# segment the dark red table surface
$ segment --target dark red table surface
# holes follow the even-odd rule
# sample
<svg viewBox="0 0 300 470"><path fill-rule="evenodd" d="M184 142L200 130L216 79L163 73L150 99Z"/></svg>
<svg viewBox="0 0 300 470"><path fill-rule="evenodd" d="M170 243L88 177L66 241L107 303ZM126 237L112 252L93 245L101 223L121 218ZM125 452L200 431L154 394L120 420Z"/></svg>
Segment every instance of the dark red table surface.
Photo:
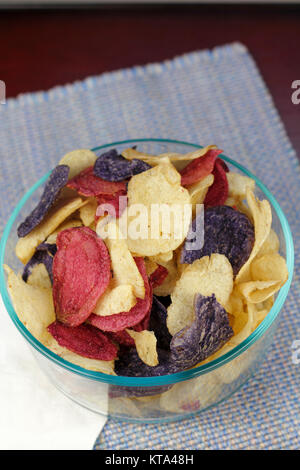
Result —
<svg viewBox="0 0 300 470"><path fill-rule="evenodd" d="M295 148L300 156L300 105L293 104L291 100L291 85L294 80L300 80L300 5L283 7L275 5L263 6L181 6L109 8L105 7L94 9L23 10L0 11L0 79L6 82L8 98L20 93L45 89L96 74L134 65L163 60L187 52L235 41L241 41L247 46L254 57L271 92Z"/></svg>

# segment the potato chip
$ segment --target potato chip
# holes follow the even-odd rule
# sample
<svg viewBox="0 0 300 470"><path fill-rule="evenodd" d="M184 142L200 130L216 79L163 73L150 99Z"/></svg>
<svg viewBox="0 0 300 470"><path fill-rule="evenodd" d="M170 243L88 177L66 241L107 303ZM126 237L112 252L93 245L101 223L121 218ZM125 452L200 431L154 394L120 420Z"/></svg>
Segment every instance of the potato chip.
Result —
<svg viewBox="0 0 300 470"><path fill-rule="evenodd" d="M59 232L66 229L76 227L82 226L83 225L81 220L75 218L71 218L66 220L57 227L47 238L45 242L49 244L56 244L56 239ZM84 207L86 206L81 206Z"/></svg>
<svg viewBox="0 0 300 470"><path fill-rule="evenodd" d="M215 294L217 300L221 305L225 306L228 301L230 295L233 287L233 274L231 265L227 258L223 255L217 254L212 254L211 257L206 256L196 261L192 264L186 267L176 284L171 296L172 303L168 308L168 314L167 325L170 332L173 335L185 327L191 325L194 319L194 298L195 294L201 294L205 296Z"/></svg>
<svg viewBox="0 0 300 470"><path fill-rule="evenodd" d="M37 246L45 240L64 220L83 205L87 203L78 197L70 200L62 200L53 208L49 212L43 221L25 237L19 239L16 245L16 255L25 265L33 255Z"/></svg>
<svg viewBox="0 0 300 470"><path fill-rule="evenodd" d="M247 301L254 303L259 303L264 301L281 288L288 278L288 272L285 259L277 253L269 253L259 257L255 257L250 266L250 272L252 280L238 285L239 292L244 296Z"/></svg>
<svg viewBox="0 0 300 470"><path fill-rule="evenodd" d="M173 256L173 251L168 251L163 253L162 253L149 257L149 259L159 264L165 263L172 260Z"/></svg>
<svg viewBox="0 0 300 470"><path fill-rule="evenodd" d="M84 170L68 182L67 187L73 189L77 191L80 196L90 197L104 195L112 195L120 191L126 191L126 186L125 182L112 182L104 180L98 177L94 174L93 167L89 167Z"/></svg>
<svg viewBox="0 0 300 470"><path fill-rule="evenodd" d="M123 312L107 316L101 316L93 314L89 317L88 322L103 331L116 332L124 330L126 328L134 327L139 324L143 325L143 321L148 322L148 316L151 309L152 301L152 289L149 283L143 258L135 258L135 261L143 278L145 287L145 294L144 299L139 298L136 304L127 312ZM140 328L145 330L145 325Z"/></svg>
<svg viewBox="0 0 300 470"><path fill-rule="evenodd" d="M98 205L97 199L90 197L92 198L88 198L87 203L83 206L79 208L79 212L80 218L82 221L83 225L88 226L89 226L94 222Z"/></svg>
<svg viewBox="0 0 300 470"><path fill-rule="evenodd" d="M158 365L158 357L156 347L157 340L153 331L144 330L140 332L137 332L133 330L127 329L127 332L134 340L138 355L143 362L147 365L153 367Z"/></svg>
<svg viewBox="0 0 300 470"><path fill-rule="evenodd" d="M62 189L65 185L68 179L69 167L65 165L57 165L52 171L47 181L42 195L36 207L32 211L18 227L17 232L19 237L24 237L32 231L44 218L56 201Z"/></svg>
<svg viewBox="0 0 300 470"><path fill-rule="evenodd" d="M69 175L69 179L71 179L78 174L83 170L93 165L97 158L96 154L90 150L86 149L79 149L70 152L64 155L60 161L58 165L65 165L69 166L70 170Z"/></svg>
<svg viewBox="0 0 300 470"><path fill-rule="evenodd" d="M204 155L188 163L186 167L181 170L181 184L184 186L190 185L198 182L202 180L211 174L214 169L216 159L218 155L222 153L223 150L215 149L210 150Z"/></svg>
<svg viewBox="0 0 300 470"><path fill-rule="evenodd" d="M179 278L179 274L177 270L177 266L176 264L175 257L170 260L165 262L160 260L160 264L166 268L168 272L168 274L162 284L154 288L154 294L158 296L162 296L164 297L169 295L173 292L176 282Z"/></svg>
<svg viewBox="0 0 300 470"><path fill-rule="evenodd" d="M150 284L152 285L153 289L161 285L165 280L168 275L168 271L164 266L160 265L158 265L157 269L150 275L149 280Z"/></svg>
<svg viewBox="0 0 300 470"><path fill-rule="evenodd" d="M228 301L225 306L225 310L229 313L233 315L235 315L240 312L244 310L243 298L235 285L231 293Z"/></svg>
<svg viewBox="0 0 300 470"><path fill-rule="evenodd" d="M128 248L126 240L122 238L122 235L116 222L111 222L105 226L106 237L104 240L110 254L111 260L111 265L113 273L113 287L124 284L132 286L136 297L140 298L144 298L145 294L145 288L143 279L135 262L133 257Z"/></svg>
<svg viewBox="0 0 300 470"><path fill-rule="evenodd" d="M111 278L110 263L110 258L107 248L102 240L88 227L75 227L60 232L57 238L57 252L53 260L53 296L56 315L58 320L71 327L76 327L83 323L90 315L96 306L99 299L108 286Z"/></svg>
<svg viewBox="0 0 300 470"><path fill-rule="evenodd" d="M27 283L30 285L41 288L51 289L52 287L51 281L48 273L44 264L40 263L41 264L36 264L32 269L30 275L28 276Z"/></svg>
<svg viewBox="0 0 300 470"><path fill-rule="evenodd" d="M152 256L167 252L173 251L181 244L187 233L191 218L191 214L190 199L188 191L180 185L180 175L172 165L163 163L149 170L132 177L128 185L128 207L119 221L125 216L128 220L127 241L130 251L134 252L142 256ZM141 207L143 210L142 214L144 225L142 225L142 233L133 233L134 229L140 225L140 217L136 215L136 209ZM131 212L132 208L135 212L134 216Z"/></svg>
<svg viewBox="0 0 300 470"><path fill-rule="evenodd" d="M279 251L280 245L279 239L275 231L271 228L268 236L263 244L260 249L257 255L258 257L267 254L271 253L275 253Z"/></svg>
<svg viewBox="0 0 300 470"><path fill-rule="evenodd" d="M8 275L8 291L11 297L12 303L20 320L34 337L43 344L46 344L49 340L50 336L46 328L55 320L55 314L51 289L46 289L28 284L21 279L20 275L17 276L7 265L3 265Z"/></svg>
<svg viewBox="0 0 300 470"><path fill-rule="evenodd" d="M193 151L185 154L173 153L166 153L158 155L152 155L142 152L137 151L136 149L130 148L126 149L122 151L122 156L129 160L136 159L140 159L150 164L151 165L155 165L159 163L158 160L165 157L169 158L170 161L188 161L196 159L206 154L208 150L217 148L215 145L209 145L209 146L199 149Z"/></svg>
<svg viewBox="0 0 300 470"><path fill-rule="evenodd" d="M63 358L65 360L71 363L79 366L85 369L101 372L105 374L112 375L116 375L114 371L114 361L105 361L87 358L79 355L70 351L66 348L59 346L55 339L47 332L50 338L47 343L47 347L56 354Z"/></svg>
<svg viewBox="0 0 300 470"><path fill-rule="evenodd" d="M241 174L229 171L226 175L227 176L228 184L228 193L229 197L244 199L246 198L247 187L252 191L254 191L255 187L255 182L253 179L246 176L242 175Z"/></svg>
<svg viewBox="0 0 300 470"><path fill-rule="evenodd" d="M247 301L253 303L259 303L265 301L269 297L279 290L282 285L280 281L272 280L267 281L248 281L237 285L237 288Z"/></svg>
<svg viewBox="0 0 300 470"><path fill-rule="evenodd" d="M192 206L193 204L193 212L195 215L196 209L196 204L203 204L209 187L213 184L214 180L214 174L210 174L198 182L187 187L188 190L190 195L191 201Z"/></svg>
<svg viewBox="0 0 300 470"><path fill-rule="evenodd" d="M253 217L254 222L255 236L255 241L250 255L246 263L242 267L238 273L236 277L236 282L239 283L244 282L250 280L250 267L251 263L263 245L265 241L269 235L272 221L272 214L270 205L268 201L266 200L261 201L257 199L251 190L247 186L246 192L248 205Z"/></svg>
<svg viewBox="0 0 300 470"><path fill-rule="evenodd" d="M137 303L137 299L134 294L134 290L132 285L123 284L113 287L114 283L112 279L111 283L111 287L109 286L101 297L93 311L96 315L105 316L116 314L122 312L127 312Z"/></svg>
<svg viewBox="0 0 300 470"><path fill-rule="evenodd" d="M170 344L172 337L169 332L166 325L167 317L167 309L154 294L153 299L151 311L149 326L149 330L153 331L156 337L157 341L157 347L166 351L170 350Z"/></svg>
<svg viewBox="0 0 300 470"><path fill-rule="evenodd" d="M94 171L95 175L105 180L110 181L122 181L129 178L134 175L138 174L151 168L151 166L145 162L139 159L134 159L130 161L119 155L116 149L111 150L107 151L98 157L94 166Z"/></svg>
<svg viewBox="0 0 300 470"><path fill-rule="evenodd" d="M108 361L114 360L117 356L118 352L117 346L109 339L107 335L91 325L87 324L82 324L73 328L58 321L55 321L46 328L60 346L65 347L71 351L81 356L93 359Z"/></svg>
<svg viewBox="0 0 300 470"><path fill-rule="evenodd" d="M158 265L157 263L150 258L145 257L147 258L144 259L146 268L147 275L149 278L151 274L157 269Z"/></svg>
<svg viewBox="0 0 300 470"><path fill-rule="evenodd" d="M224 204L228 196L228 183L227 179L226 174L229 170L225 162L218 157L215 162L214 168L212 173L214 177L214 181L212 185L208 189L207 193L205 197L204 202L205 207L211 207L220 205Z"/></svg>
<svg viewBox="0 0 300 470"><path fill-rule="evenodd" d="M194 319L192 323L181 330L174 334L170 343L171 361L180 366L183 370L194 366L201 361L208 357L223 346L233 335L233 331L229 323L228 315L224 308L218 303L214 294L210 296L204 296L200 294L196 294L194 300Z"/></svg>

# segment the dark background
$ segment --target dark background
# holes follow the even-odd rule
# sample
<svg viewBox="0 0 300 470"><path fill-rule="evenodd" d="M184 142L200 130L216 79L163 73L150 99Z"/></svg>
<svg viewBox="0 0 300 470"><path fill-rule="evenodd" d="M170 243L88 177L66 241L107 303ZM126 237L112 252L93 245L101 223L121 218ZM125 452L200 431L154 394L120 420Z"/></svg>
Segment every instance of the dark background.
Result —
<svg viewBox="0 0 300 470"><path fill-rule="evenodd" d="M291 103L291 85L294 80L300 80L300 6L261 5L257 6L217 5L211 6L199 5L169 6L110 7L35 10L0 10L0 79L6 82L8 98L20 93L44 89L92 75L125 67L171 58L176 55L199 49L208 48L234 41L241 41L247 46L257 63L275 101L293 144L300 155L300 106Z"/></svg>

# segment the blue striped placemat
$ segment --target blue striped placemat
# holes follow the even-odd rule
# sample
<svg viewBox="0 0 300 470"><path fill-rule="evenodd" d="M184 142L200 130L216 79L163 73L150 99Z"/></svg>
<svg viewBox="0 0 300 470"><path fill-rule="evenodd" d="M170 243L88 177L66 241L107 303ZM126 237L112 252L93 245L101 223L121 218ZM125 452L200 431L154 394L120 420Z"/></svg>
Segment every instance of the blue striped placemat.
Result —
<svg viewBox="0 0 300 470"><path fill-rule="evenodd" d="M137 425L109 420L95 444L96 449L273 449L299 449L300 410L300 365L293 364L291 347L294 340L300 340L299 299L300 286L297 271L300 266L300 219L298 215L300 204L300 175L298 161L267 89L250 54L243 45L236 43L208 50L187 54L169 61L105 74L44 92L23 95L0 106L0 198L0 231L23 192L55 164L62 154L72 149L86 147L90 148L117 140L148 137L168 138L205 144L215 143L223 149L224 153L242 163L261 178L278 199L289 220L294 235L296 256L296 273L291 292L284 308L283 320L275 342L258 374L238 392L223 404L198 416L178 423Z"/></svg>

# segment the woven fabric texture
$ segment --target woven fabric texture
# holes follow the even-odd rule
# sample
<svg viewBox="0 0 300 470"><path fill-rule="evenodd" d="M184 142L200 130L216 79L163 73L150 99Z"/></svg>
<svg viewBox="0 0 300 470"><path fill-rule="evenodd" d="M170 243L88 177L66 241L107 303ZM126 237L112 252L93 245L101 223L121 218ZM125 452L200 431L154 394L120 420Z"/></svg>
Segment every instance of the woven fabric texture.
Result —
<svg viewBox="0 0 300 470"><path fill-rule="evenodd" d="M298 213L300 205L300 174L298 161L267 89L250 54L242 44L236 43L205 51L195 52L165 62L105 74L44 92L23 95L0 106L0 232L20 197L31 185L55 164L64 153L72 149L93 147L122 139L155 137L182 140L203 144L217 143L225 154L242 163L262 180L278 199L290 223L295 241L296 263L295 276L275 342L257 375L227 401L205 413L179 423L138 425L109 420L94 447L99 449L297 449L300 444L300 366L292 362L292 342L300 339L300 282L297 274L300 266L300 219Z"/></svg>

